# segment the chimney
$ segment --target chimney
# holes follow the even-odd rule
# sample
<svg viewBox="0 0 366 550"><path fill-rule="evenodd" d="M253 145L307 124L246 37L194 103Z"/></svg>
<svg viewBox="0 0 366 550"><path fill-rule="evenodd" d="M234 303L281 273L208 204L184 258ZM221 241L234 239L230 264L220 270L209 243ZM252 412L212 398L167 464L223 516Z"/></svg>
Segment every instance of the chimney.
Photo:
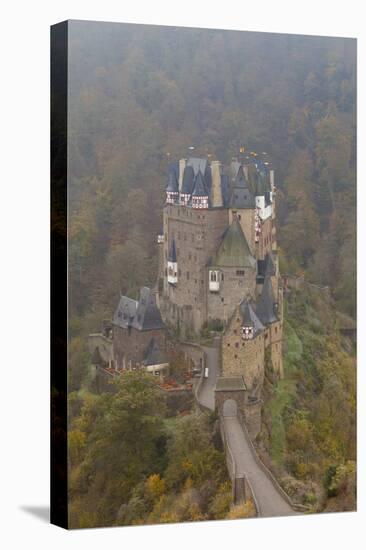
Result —
<svg viewBox="0 0 366 550"><path fill-rule="evenodd" d="M211 196L211 201L212 207L223 207L223 202L221 184L221 165L220 161L216 160L211 162L212 185Z"/></svg>
<svg viewBox="0 0 366 550"><path fill-rule="evenodd" d="M186 165L186 159L180 159L179 162L179 194L181 191L183 179L184 170Z"/></svg>

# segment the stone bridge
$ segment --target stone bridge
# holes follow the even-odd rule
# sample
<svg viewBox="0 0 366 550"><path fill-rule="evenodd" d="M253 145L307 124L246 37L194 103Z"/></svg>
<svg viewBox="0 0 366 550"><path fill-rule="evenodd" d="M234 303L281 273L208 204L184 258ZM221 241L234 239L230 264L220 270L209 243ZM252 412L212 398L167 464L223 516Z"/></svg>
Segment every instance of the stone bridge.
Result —
<svg viewBox="0 0 366 550"><path fill-rule="evenodd" d="M256 508L258 516L266 517L296 515L300 509L294 506L289 498L272 475L259 458L251 441L243 416L244 402L243 392L238 388L227 388L227 392L220 392L219 404L220 428L225 449L227 465L233 488L233 500L237 503L251 497ZM196 393L196 398L201 407L213 410L215 409L215 389L217 380L219 376L219 348L205 348L209 377L199 381Z"/></svg>

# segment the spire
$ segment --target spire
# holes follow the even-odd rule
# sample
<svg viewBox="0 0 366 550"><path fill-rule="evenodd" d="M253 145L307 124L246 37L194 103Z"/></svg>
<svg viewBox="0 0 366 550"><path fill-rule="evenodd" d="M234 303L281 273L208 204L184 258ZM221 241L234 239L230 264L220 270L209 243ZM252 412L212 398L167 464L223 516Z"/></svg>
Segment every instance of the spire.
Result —
<svg viewBox="0 0 366 550"><path fill-rule="evenodd" d="M204 209L208 209L208 192L204 180L203 176L201 171L199 171L196 177L195 182L194 189L192 195L192 208Z"/></svg>
<svg viewBox="0 0 366 550"><path fill-rule="evenodd" d="M194 181L194 171L192 166L188 165L187 165L184 170L182 186L181 193L184 194L191 195L192 193Z"/></svg>
<svg viewBox="0 0 366 550"><path fill-rule="evenodd" d="M255 312L250 301L251 300L246 299L241 302L240 307L240 311L242 319L243 325L243 337L249 336L250 337L254 337L265 329Z"/></svg>
<svg viewBox="0 0 366 550"><path fill-rule="evenodd" d="M225 232L211 265L221 267L240 267L254 268L256 264L256 260L251 253L246 239L238 219L235 217L232 223Z"/></svg>
<svg viewBox="0 0 366 550"><path fill-rule="evenodd" d="M278 321L277 312L277 305L275 301L274 296L270 275L266 273L264 280L261 296L260 296L256 312L257 315L261 321L265 325Z"/></svg>
<svg viewBox="0 0 366 550"><path fill-rule="evenodd" d="M169 251L168 257L168 261L171 262L175 263L177 262L176 247L175 243L175 239L173 237Z"/></svg>
<svg viewBox="0 0 366 550"><path fill-rule="evenodd" d="M235 181L231 197L230 206L233 208L255 208L255 198L244 175L242 167L240 167L237 177Z"/></svg>
<svg viewBox="0 0 366 550"><path fill-rule="evenodd" d="M166 189L166 192L174 193L178 193L179 186L177 178L176 173L175 171L171 170L168 175L168 181Z"/></svg>
<svg viewBox="0 0 366 550"><path fill-rule="evenodd" d="M157 306L154 292L147 287L142 287L140 293L140 298L134 319L133 318L132 326L139 330L151 330L164 328L164 324L161 317L160 311Z"/></svg>
<svg viewBox="0 0 366 550"><path fill-rule="evenodd" d="M192 196L201 197L208 197L208 193L201 171L199 171L196 177L195 182L194 189L192 195Z"/></svg>

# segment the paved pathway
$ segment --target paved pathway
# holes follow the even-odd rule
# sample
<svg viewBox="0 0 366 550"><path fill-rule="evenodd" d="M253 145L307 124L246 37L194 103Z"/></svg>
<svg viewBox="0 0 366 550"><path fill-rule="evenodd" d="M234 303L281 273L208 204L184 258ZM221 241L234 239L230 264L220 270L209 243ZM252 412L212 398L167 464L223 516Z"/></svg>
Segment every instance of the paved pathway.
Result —
<svg viewBox="0 0 366 550"><path fill-rule="evenodd" d="M237 417L224 417L224 428L227 439L235 460L237 476L241 474L245 475L249 481L260 509L260 516L265 517L295 515L296 513L280 493L255 460L252 449L247 440L244 432Z"/></svg>
<svg viewBox="0 0 366 550"><path fill-rule="evenodd" d="M199 402L206 407L214 411L215 405L215 400L214 391L217 379L219 375L219 347L205 347L203 348L206 353L207 363L206 361L206 366L209 370L207 379L204 379L201 389L199 397Z"/></svg>
<svg viewBox="0 0 366 550"><path fill-rule="evenodd" d="M237 417L227 416L223 422L224 431L235 461L237 474L243 474L248 478L260 509L260 516L265 517L295 515L296 513L281 494L256 461L253 452L255 452L248 443L245 432L243 430ZM214 391L217 379L219 375L219 348L213 348L205 347L204 349L207 355L207 361L206 365L209 369L208 379L204 379L199 396L199 402L206 407L213 410L215 406L214 397Z"/></svg>

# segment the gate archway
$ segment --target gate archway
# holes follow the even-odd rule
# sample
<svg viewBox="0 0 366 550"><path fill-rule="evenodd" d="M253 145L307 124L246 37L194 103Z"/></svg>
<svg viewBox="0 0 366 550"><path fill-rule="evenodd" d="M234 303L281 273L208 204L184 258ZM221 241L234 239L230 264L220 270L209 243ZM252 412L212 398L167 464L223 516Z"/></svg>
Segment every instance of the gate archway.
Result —
<svg viewBox="0 0 366 550"><path fill-rule="evenodd" d="M222 412L223 410L223 416L226 417L230 417L237 416L238 409L236 400L232 399L228 399L224 401Z"/></svg>

